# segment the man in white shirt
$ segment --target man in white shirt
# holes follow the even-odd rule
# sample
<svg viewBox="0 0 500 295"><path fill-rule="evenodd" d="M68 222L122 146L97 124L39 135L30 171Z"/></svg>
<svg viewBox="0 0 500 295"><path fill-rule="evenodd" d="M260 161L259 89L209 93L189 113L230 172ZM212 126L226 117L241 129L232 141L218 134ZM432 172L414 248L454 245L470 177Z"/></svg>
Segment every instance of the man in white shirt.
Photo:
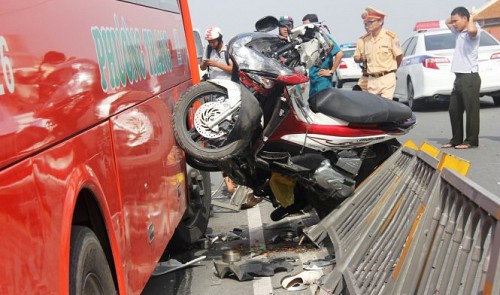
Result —
<svg viewBox="0 0 500 295"><path fill-rule="evenodd" d="M451 71L455 73L456 77L450 99L449 112L452 130L452 137L448 143L441 147L445 148L467 149L479 146L480 106L480 92L481 80L478 70L478 52L481 31L475 24L473 17L465 7L457 7L452 12L450 17L446 20L446 24L456 38L456 46L451 66ZM464 121L463 117L464 111L466 116L465 129L465 140L464 137Z"/></svg>

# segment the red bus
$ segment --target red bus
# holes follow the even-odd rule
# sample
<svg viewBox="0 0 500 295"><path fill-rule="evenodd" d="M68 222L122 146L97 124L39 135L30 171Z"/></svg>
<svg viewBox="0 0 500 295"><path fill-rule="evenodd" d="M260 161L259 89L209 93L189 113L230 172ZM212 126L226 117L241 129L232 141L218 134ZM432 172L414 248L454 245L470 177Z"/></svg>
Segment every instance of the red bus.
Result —
<svg viewBox="0 0 500 295"><path fill-rule="evenodd" d="M0 5L0 181L0 294L137 294L141 292L169 242L179 246L196 241L207 227L210 203L210 176L195 170L187 171L184 154L175 141L171 124L172 108L179 95L199 79L196 51L187 0L25 0L21 1L7 0Z"/></svg>

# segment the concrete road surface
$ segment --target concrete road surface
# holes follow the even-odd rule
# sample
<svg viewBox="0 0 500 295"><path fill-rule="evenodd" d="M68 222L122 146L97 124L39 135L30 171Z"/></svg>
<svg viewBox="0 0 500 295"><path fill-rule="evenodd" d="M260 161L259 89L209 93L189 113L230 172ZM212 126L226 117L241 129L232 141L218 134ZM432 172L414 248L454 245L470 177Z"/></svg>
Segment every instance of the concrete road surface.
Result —
<svg viewBox="0 0 500 295"><path fill-rule="evenodd" d="M451 127L447 110L447 106L442 104L433 104L429 105L427 110L415 113L419 124L408 134L402 137L400 141L403 142L410 139L418 145L427 142L447 153L471 162L471 166L467 177L496 195L500 197L500 108L494 105L491 97L483 97L481 100L480 124L479 147L465 150L450 149L440 149L442 145L448 142L451 137Z"/></svg>
<svg viewBox="0 0 500 295"><path fill-rule="evenodd" d="M299 233L302 228L316 224L319 220L314 210L291 216L277 222L272 221L269 216L273 209L272 204L266 201L262 201L254 207L236 212L214 206L214 214L209 223L208 235L212 240L217 239L207 248L203 248L207 245L203 242L184 252L172 254L172 258L182 262L186 262L203 255L208 256L205 260L192 266L163 275L151 278L142 294L146 295L159 294L230 295L247 295L290 294L281 285L281 281L286 277L302 273L304 264L312 260L328 258L329 254L326 248L317 249L310 241L302 241L299 246L300 238ZM277 269L274 275L263 277L255 276L253 280L241 281L233 274L222 278L217 274L214 262L222 262L222 252L228 249L238 250L243 261L251 259L267 262L275 258L286 258L291 266L289 273L283 269ZM315 287L308 287L304 290L294 291L295 295L309 295L314 294ZM212 173L213 179L213 190L216 191L221 180L220 173ZM322 271L326 272L331 271L332 266L326 266Z"/></svg>

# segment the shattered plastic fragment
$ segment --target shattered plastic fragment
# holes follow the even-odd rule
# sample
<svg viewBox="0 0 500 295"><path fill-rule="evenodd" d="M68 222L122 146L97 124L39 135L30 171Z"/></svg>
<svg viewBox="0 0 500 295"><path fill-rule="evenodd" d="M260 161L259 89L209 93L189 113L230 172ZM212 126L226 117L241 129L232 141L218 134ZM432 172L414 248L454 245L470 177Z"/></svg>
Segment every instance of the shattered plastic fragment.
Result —
<svg viewBox="0 0 500 295"><path fill-rule="evenodd" d="M282 282L282 287L287 290L292 291L297 291L307 289L309 285L313 284L318 282L318 281L324 274L320 271L304 271L296 275L283 278Z"/></svg>
<svg viewBox="0 0 500 295"><path fill-rule="evenodd" d="M304 266L304 269L307 270L317 270L321 269L325 267L336 263L336 259L334 255L329 255L322 259L317 259L311 260L305 263L308 266Z"/></svg>

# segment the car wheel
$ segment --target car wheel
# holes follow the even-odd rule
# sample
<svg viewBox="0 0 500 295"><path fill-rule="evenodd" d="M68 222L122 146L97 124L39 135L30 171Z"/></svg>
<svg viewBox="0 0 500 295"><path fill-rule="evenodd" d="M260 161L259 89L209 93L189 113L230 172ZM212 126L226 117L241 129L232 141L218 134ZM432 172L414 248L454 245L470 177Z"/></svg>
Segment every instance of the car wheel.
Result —
<svg viewBox="0 0 500 295"><path fill-rule="evenodd" d="M495 105L498 106L500 106L500 96L493 96L493 100Z"/></svg>
<svg viewBox="0 0 500 295"><path fill-rule="evenodd" d="M338 79L337 78L336 87L338 88L342 88L343 86L343 81Z"/></svg>
<svg viewBox="0 0 500 295"><path fill-rule="evenodd" d="M414 88L411 79L409 79L407 85L407 92L408 106L414 111L420 110L422 107L422 102L414 99Z"/></svg>

